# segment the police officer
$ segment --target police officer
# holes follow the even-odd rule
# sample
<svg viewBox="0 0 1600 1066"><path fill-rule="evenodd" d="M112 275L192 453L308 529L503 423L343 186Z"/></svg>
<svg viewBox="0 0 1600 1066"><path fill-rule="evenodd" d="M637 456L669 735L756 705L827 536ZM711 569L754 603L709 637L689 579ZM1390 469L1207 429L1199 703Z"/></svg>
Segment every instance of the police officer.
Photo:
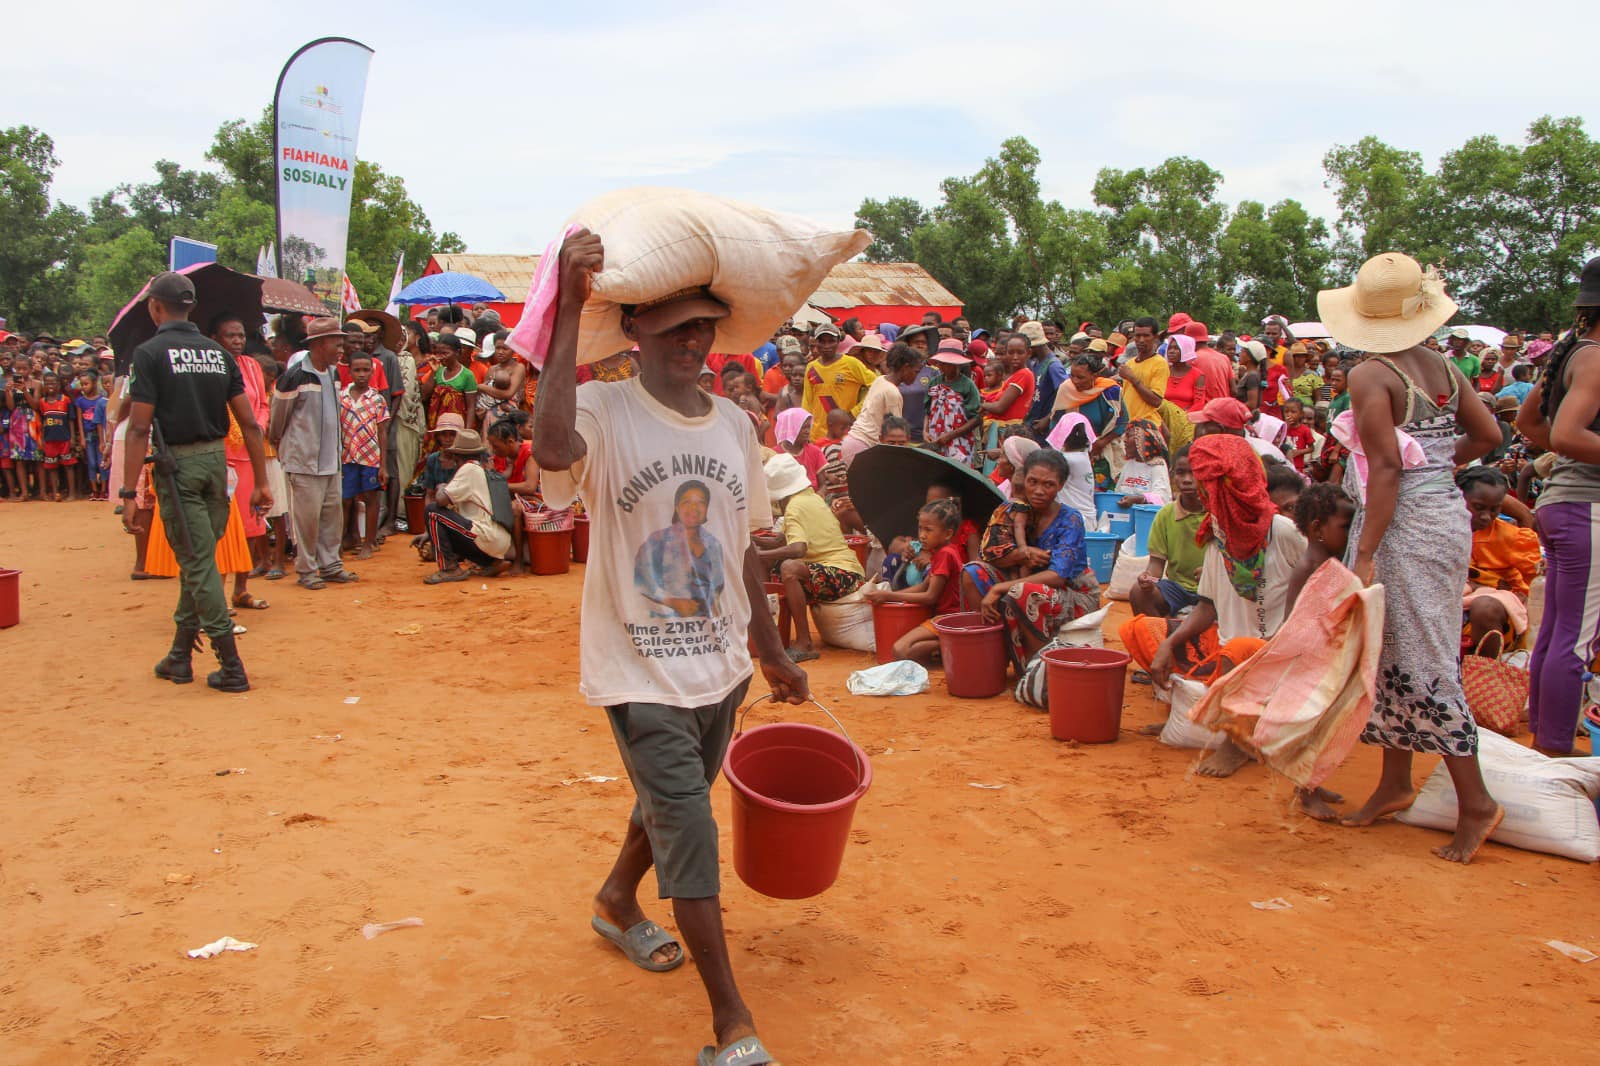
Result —
<svg viewBox="0 0 1600 1066"><path fill-rule="evenodd" d="M225 449L230 409L240 428L255 477L255 488L248 505L264 510L270 506L263 438L246 396L241 373L231 356L188 319L197 299L190 279L169 271L154 278L148 288L147 308L157 333L133 352L128 389L130 406L123 485L118 496L130 501L149 447L153 423L161 436L152 475L166 532L180 568L180 597L174 617L176 632L171 652L154 667L156 676L180 685L194 681L191 657L202 631L209 637L221 668L207 677L210 687L227 692L248 692L250 685L238 651L214 551L229 521ZM128 530L135 508L124 507L123 525Z"/></svg>

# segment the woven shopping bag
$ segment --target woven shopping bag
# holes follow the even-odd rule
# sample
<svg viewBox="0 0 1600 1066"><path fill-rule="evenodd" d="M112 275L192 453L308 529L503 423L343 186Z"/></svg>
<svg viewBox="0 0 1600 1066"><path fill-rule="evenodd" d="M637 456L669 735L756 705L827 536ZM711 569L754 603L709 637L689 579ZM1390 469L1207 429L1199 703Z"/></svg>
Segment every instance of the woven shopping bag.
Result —
<svg viewBox="0 0 1600 1066"><path fill-rule="evenodd" d="M1462 663L1462 683L1467 703L1477 724L1508 737L1516 737L1528 731L1528 703L1530 676L1527 670L1510 664L1501 659L1472 654L1464 657ZM1488 639L1499 634L1485 634L1478 646L1479 651Z"/></svg>

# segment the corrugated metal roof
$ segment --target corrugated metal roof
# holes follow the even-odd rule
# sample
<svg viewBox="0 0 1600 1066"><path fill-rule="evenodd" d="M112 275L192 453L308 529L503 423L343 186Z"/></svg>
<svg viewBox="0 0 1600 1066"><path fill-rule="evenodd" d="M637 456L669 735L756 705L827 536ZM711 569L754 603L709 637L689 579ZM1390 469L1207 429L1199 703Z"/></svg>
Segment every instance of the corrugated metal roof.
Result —
<svg viewBox="0 0 1600 1066"><path fill-rule="evenodd" d="M834 267L806 303L819 307L844 308L862 306L962 306L962 302L916 263L883 263L849 262ZM540 257L536 255L453 253L435 253L432 258L442 270L468 273L484 279L497 287L513 302L521 302L525 297Z"/></svg>
<svg viewBox="0 0 1600 1066"><path fill-rule="evenodd" d="M520 303L525 299L540 258L535 255L453 253L435 253L432 258L442 271L453 271L469 274L483 279L503 292L509 302Z"/></svg>
<svg viewBox="0 0 1600 1066"><path fill-rule="evenodd" d="M884 263L848 262L834 267L808 302L816 306L836 308L863 306L961 306L962 302L916 263Z"/></svg>

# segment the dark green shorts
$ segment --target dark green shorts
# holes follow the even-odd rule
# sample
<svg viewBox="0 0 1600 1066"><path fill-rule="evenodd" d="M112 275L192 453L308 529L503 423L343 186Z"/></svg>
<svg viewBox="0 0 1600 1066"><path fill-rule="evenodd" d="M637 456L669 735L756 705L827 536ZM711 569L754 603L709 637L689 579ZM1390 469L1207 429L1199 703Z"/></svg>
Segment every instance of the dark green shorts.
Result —
<svg viewBox="0 0 1600 1066"><path fill-rule="evenodd" d="M719 895L720 883L717 828L710 802L710 789L718 774L733 731L736 714L750 685L748 678L717 704L696 708L680 708L639 702L607 707L607 715L625 767L637 797L631 819L645 830L651 845L660 898L700 899Z"/></svg>

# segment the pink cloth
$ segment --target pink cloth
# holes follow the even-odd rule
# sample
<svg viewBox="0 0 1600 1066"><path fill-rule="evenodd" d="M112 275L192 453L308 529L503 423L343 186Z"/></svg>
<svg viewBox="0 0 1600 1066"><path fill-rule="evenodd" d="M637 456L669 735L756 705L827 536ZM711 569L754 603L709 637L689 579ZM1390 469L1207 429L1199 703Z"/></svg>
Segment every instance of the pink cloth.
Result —
<svg viewBox="0 0 1600 1066"><path fill-rule="evenodd" d="M1369 463L1358 435L1353 411L1347 410L1335 417L1330 426L1330 431L1337 441L1351 451L1351 465L1358 485L1359 503L1365 503L1368 477ZM1429 465L1427 455L1419 443L1402 430L1396 429L1395 433L1400 450L1403 470Z"/></svg>
<svg viewBox="0 0 1600 1066"><path fill-rule="evenodd" d="M1193 722L1224 732L1274 770L1306 788L1316 788L1344 761L1358 740L1373 710L1385 611L1383 586L1364 587L1351 571L1330 558L1308 579L1284 624L1260 651L1213 684L1189 714Z"/></svg>
<svg viewBox="0 0 1600 1066"><path fill-rule="evenodd" d="M1196 355L1196 347L1193 339L1184 334L1173 334L1167 338L1167 344L1171 345L1175 344L1180 350L1179 362L1185 364L1194 362Z"/></svg>
<svg viewBox="0 0 1600 1066"><path fill-rule="evenodd" d="M775 424L775 440L780 444L791 444L798 438L804 424L812 417L809 411L800 407L790 407L778 413Z"/></svg>
<svg viewBox="0 0 1600 1066"><path fill-rule="evenodd" d="M1093 444L1097 438L1096 431L1086 416L1076 412L1071 412L1064 415L1047 436L1047 443L1053 448L1060 450L1063 443L1074 427L1081 424L1085 428L1089 444Z"/></svg>
<svg viewBox="0 0 1600 1066"><path fill-rule="evenodd" d="M1247 430L1259 439L1276 446L1281 443L1286 426L1284 421L1272 415L1261 413Z"/></svg>
<svg viewBox="0 0 1600 1066"><path fill-rule="evenodd" d="M559 293L559 254L565 239L582 227L572 222L560 236L546 247L530 284L523 315L506 343L534 369L541 370L548 352L555 320Z"/></svg>

